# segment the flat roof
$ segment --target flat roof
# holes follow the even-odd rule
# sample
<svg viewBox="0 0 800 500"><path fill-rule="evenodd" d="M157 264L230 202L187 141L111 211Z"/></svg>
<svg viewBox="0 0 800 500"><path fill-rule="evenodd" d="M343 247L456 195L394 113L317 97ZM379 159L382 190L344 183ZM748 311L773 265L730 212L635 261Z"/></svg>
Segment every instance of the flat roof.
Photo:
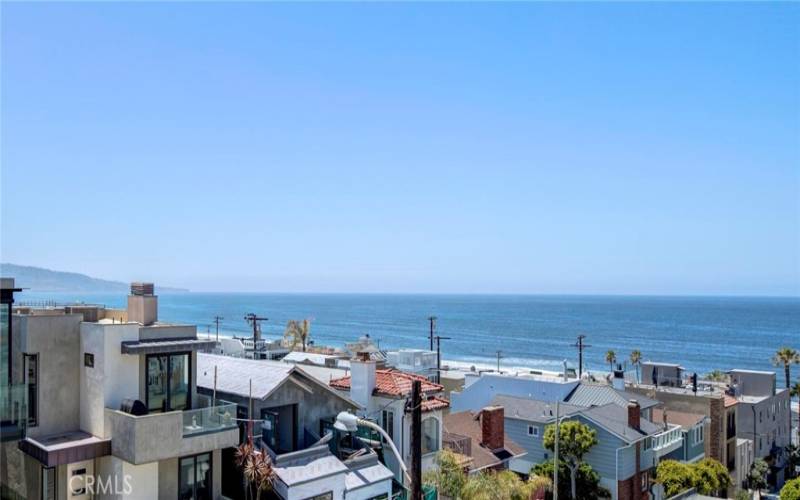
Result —
<svg viewBox="0 0 800 500"><path fill-rule="evenodd" d="M211 340L192 338L180 338L176 339L164 339L141 341L122 341L121 346L122 354L153 354L175 352L190 350L210 349L216 346L216 342Z"/></svg>
<svg viewBox="0 0 800 500"><path fill-rule="evenodd" d="M36 438L27 437L19 442L19 449L48 467L88 460L111 454L111 439L103 439L82 431L72 431Z"/></svg>

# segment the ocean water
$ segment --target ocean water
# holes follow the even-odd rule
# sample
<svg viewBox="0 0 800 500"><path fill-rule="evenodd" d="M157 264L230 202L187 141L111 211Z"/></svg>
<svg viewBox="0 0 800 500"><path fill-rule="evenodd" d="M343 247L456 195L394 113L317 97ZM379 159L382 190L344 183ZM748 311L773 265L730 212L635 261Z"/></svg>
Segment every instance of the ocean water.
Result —
<svg viewBox="0 0 800 500"><path fill-rule="evenodd" d="M735 368L775 370L770 360L776 349L787 344L800 350L800 298L687 297L490 295L422 295L173 293L159 296L160 320L198 324L198 332L214 331L212 324L214 315L224 316L220 331L226 334L249 332L244 315L253 312L270 319L261 326L265 336L281 336L288 319L312 318L311 334L316 343L340 347L366 333L379 341L382 348L428 348L429 315L438 316L437 332L452 339L442 341L443 359L495 365L495 350L502 350L502 365L558 370L565 358L574 366L577 362L577 352L573 345L578 334L586 335L585 367L599 370L607 367L604 357L607 350L613 349L621 361L634 349L642 351L644 359L681 363L687 370L702 373L715 369L725 370ZM112 307L125 307L125 295L55 294L24 292L18 295L18 302L43 300L95 302ZM782 369L779 380L783 383Z"/></svg>

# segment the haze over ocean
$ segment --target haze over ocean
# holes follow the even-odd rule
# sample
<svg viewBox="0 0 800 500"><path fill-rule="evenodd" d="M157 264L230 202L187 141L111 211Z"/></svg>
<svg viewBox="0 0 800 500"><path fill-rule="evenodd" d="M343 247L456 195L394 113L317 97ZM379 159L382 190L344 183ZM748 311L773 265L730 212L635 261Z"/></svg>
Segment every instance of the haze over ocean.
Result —
<svg viewBox="0 0 800 500"><path fill-rule="evenodd" d="M176 293L159 295L159 318L163 321L197 323L199 333L207 332L215 315L223 315L222 331L228 334L249 332L243 316L251 311L270 318L263 326L264 336L281 336L288 319L312 318L312 337L316 343L339 347L366 333L379 340L382 348L428 348L428 315L438 316L438 333L453 338L443 342L443 359L494 364L496 349L503 350L503 365L558 370L564 357L576 364L576 350L571 347L579 333L585 334L592 347L586 351L585 361L589 369L605 369L604 353L613 348L621 361L634 349L642 350L644 360L681 363L688 371L704 373L714 369L728 370L733 368L775 370L770 361L774 351L785 344L800 349L800 298L733 297L496 295L299 294ZM124 307L127 299L123 294L59 294L27 291L18 295L17 303L42 300L98 302L111 307ZM778 384L784 384L781 372Z"/></svg>

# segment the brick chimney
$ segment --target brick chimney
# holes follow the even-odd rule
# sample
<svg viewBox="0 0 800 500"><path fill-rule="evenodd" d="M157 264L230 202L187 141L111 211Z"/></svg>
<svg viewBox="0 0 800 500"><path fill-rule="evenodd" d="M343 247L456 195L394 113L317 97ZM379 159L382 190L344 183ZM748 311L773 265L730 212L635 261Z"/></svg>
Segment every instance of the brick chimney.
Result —
<svg viewBox="0 0 800 500"><path fill-rule="evenodd" d="M480 414L481 428L481 444L492 451L504 448L504 408L501 406L490 406L482 409Z"/></svg>
<svg viewBox="0 0 800 500"><path fill-rule="evenodd" d="M629 426L635 429L640 429L640 424L641 412L639 403L635 400L630 400L627 406L628 422Z"/></svg>
<svg viewBox="0 0 800 500"><path fill-rule="evenodd" d="M145 283L135 282L131 284L131 290L127 303L128 321L137 322L145 326L150 325L156 322L158 310L157 297L154 293L154 285L151 283Z"/></svg>

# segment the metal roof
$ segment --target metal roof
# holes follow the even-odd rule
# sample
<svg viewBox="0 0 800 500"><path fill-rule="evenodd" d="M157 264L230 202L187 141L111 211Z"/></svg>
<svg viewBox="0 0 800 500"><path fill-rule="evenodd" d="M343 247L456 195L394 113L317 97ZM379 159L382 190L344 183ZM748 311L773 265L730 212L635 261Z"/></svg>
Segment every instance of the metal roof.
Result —
<svg viewBox="0 0 800 500"><path fill-rule="evenodd" d="M555 420L556 403L513 396L499 395L492 400L491 405L504 406L504 413L505 417L518 419L540 423L545 423ZM559 416L571 415L580 412L586 408L564 403L559 403Z"/></svg>
<svg viewBox="0 0 800 500"><path fill-rule="evenodd" d="M124 354L154 354L176 352L191 350L209 349L215 347L216 342L211 340L192 338L173 338L171 339L164 339L141 341L123 341L121 345L121 352Z"/></svg>
<svg viewBox="0 0 800 500"><path fill-rule="evenodd" d="M646 409L659 405L660 403L643 395L620 390L608 385L582 382L565 398L565 401L571 404L582 407L602 406L611 403L615 404L622 407L626 407L631 400L636 400L642 409Z"/></svg>

